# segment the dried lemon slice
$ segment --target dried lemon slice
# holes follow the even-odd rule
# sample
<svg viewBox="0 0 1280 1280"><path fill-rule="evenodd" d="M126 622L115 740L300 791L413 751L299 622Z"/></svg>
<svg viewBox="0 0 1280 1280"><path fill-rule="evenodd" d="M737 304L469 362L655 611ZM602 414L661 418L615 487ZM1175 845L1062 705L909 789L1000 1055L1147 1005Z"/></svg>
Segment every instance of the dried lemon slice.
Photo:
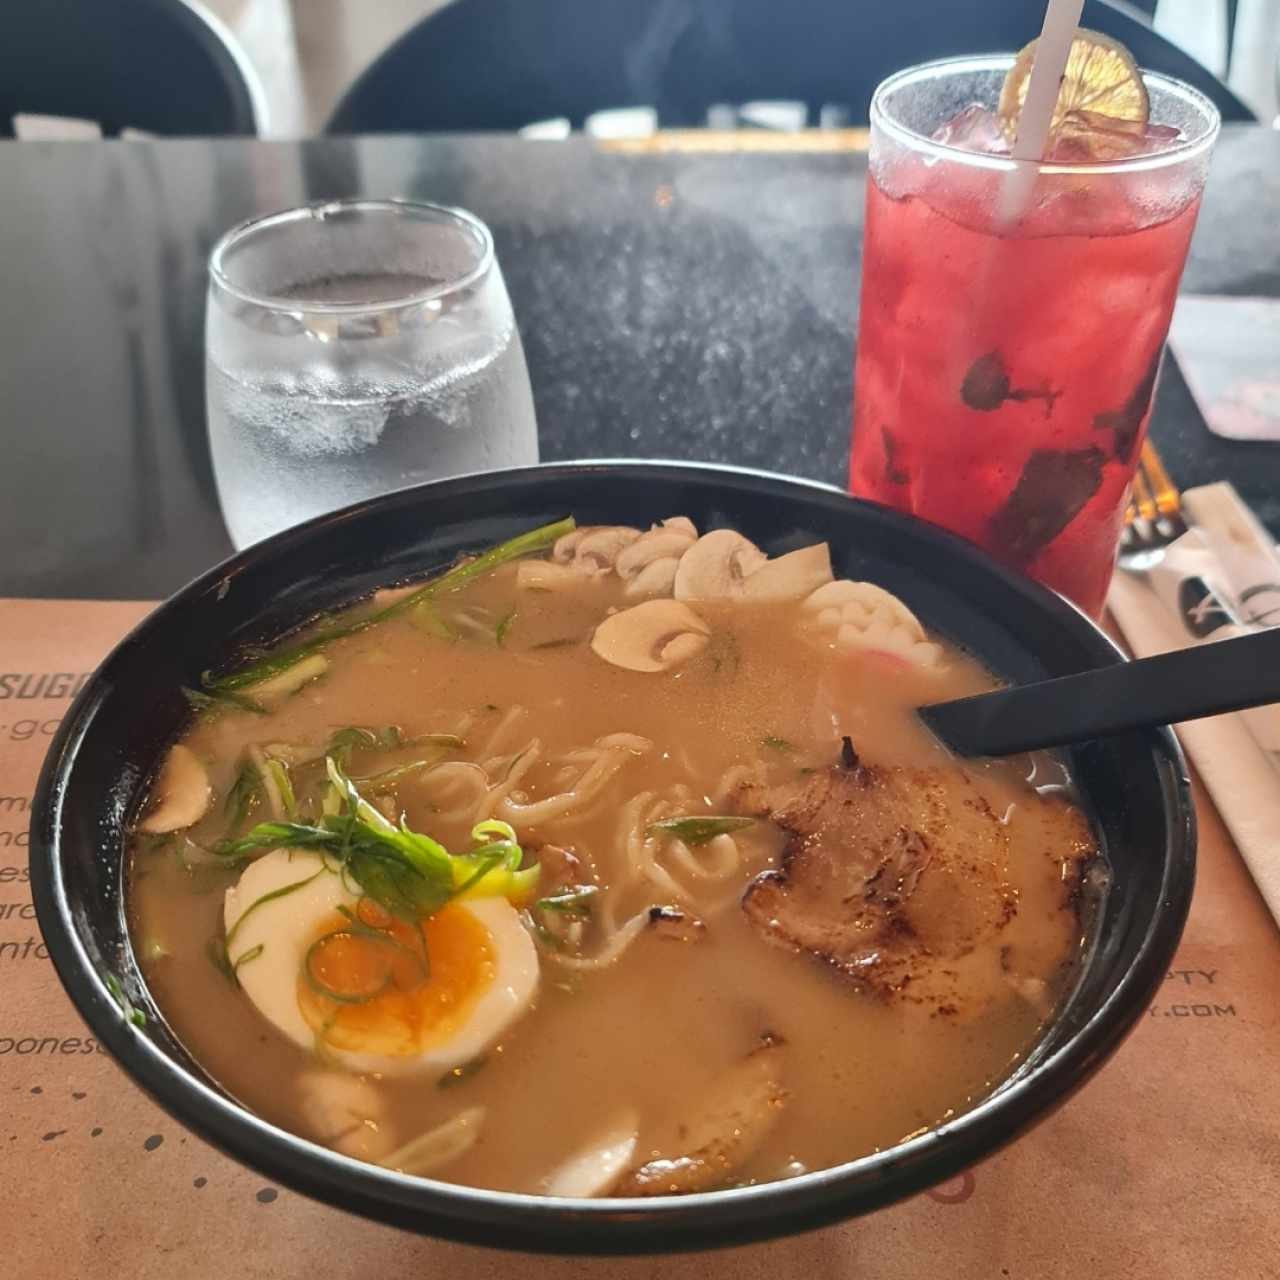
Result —
<svg viewBox="0 0 1280 1280"><path fill-rule="evenodd" d="M1071 46L1051 121L1050 137L1088 129L1100 116L1141 128L1149 120L1149 99L1139 70L1130 52L1115 39L1094 31L1080 29ZM1015 137L1020 113L1026 96L1038 41L1032 41L1020 51L1003 84L998 109L1002 125L1011 140Z"/></svg>

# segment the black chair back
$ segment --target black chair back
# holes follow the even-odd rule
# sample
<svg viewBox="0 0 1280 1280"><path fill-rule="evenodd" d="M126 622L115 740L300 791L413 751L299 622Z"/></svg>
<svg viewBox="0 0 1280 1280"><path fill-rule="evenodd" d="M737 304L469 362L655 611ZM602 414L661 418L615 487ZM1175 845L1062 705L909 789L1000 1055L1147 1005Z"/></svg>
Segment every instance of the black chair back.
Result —
<svg viewBox="0 0 1280 1280"><path fill-rule="evenodd" d="M812 123L826 103L848 107L850 124L865 123L872 90L891 71L936 57L1015 50L1037 35L1044 8L1024 0L649 0L455 0L394 43L350 88L327 126L330 132L511 130L542 119L567 117L575 128L593 111L612 107L653 106L663 127L700 126L712 104L777 99L805 102ZM1140 11L1116 0L1086 0L1083 23L1124 41L1140 65L1184 79L1213 99L1227 120L1252 120L1252 113L1214 76L1154 30Z"/></svg>
<svg viewBox="0 0 1280 1280"><path fill-rule="evenodd" d="M5 5L0 22L0 137L13 136L12 117L20 112L82 118L98 122L106 136L130 127L163 135L256 135L258 126L251 75L233 44L197 9L183 0L33 0Z"/></svg>

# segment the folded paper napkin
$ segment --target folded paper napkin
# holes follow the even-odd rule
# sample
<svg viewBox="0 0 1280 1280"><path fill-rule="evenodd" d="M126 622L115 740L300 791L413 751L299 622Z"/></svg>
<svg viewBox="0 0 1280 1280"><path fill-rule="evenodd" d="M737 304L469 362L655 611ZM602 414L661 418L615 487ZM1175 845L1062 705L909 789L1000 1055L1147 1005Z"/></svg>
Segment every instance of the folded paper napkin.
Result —
<svg viewBox="0 0 1280 1280"><path fill-rule="evenodd" d="M1190 531L1173 543L1155 566L1143 571L1117 570L1108 600L1109 609L1137 658L1201 643L1209 643L1280 623L1280 558L1275 545L1229 483L1218 483L1186 491L1182 502ZM1273 915L1280 924L1280 706L1271 706L1177 725L1178 735L1209 791Z"/></svg>

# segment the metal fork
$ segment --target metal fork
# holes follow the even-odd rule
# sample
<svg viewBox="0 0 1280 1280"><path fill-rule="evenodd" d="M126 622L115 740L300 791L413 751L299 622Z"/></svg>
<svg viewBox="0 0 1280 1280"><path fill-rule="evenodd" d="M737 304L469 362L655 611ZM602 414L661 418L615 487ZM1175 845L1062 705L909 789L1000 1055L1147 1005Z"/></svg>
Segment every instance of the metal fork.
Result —
<svg viewBox="0 0 1280 1280"><path fill-rule="evenodd" d="M1143 445L1125 518L1125 527L1121 538L1118 560L1121 567L1141 571L1150 569L1162 559L1169 545L1188 530L1181 513L1181 497L1163 465L1153 444L1148 440Z"/></svg>

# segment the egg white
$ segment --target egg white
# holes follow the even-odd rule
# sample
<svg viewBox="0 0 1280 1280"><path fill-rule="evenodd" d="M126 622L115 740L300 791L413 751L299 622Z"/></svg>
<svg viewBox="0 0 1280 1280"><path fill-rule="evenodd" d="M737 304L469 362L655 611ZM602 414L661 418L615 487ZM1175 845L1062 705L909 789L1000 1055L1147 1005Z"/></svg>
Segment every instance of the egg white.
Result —
<svg viewBox="0 0 1280 1280"><path fill-rule="evenodd" d="M257 1009L280 1031L308 1051L316 1047L316 1034L298 1007L297 984L306 953L321 926L342 906L354 911L359 897L339 874L329 869L320 855L304 850L276 849L251 864L225 896L224 915L231 964L261 945L262 951L237 969L240 986ZM443 1075L482 1054L531 1004L538 982L537 951L517 912L504 897L466 899L455 905L468 912L487 932L496 969L492 980L450 1036L411 1056L354 1051L327 1044L325 1051L352 1071L399 1075ZM268 902L261 899L294 883L302 886Z"/></svg>

